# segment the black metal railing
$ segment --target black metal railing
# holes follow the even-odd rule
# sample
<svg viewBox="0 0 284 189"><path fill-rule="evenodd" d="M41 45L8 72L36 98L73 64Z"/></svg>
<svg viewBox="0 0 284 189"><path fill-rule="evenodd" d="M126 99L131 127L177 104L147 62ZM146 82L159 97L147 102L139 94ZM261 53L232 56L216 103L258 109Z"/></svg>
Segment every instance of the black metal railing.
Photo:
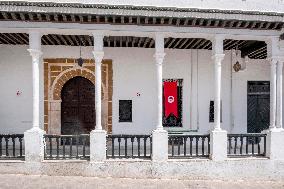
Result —
<svg viewBox="0 0 284 189"><path fill-rule="evenodd" d="M168 142L168 146L169 158L184 158L205 157L209 157L210 151L210 135L169 135Z"/></svg>
<svg viewBox="0 0 284 189"><path fill-rule="evenodd" d="M238 156L242 157L247 156L265 156L266 152L266 134L228 134L228 157L234 157Z"/></svg>
<svg viewBox="0 0 284 189"><path fill-rule="evenodd" d="M90 157L90 146L89 148L90 140L90 136L86 134L81 134L83 135L44 135L45 146L44 151L44 159L48 160L55 159L89 159Z"/></svg>
<svg viewBox="0 0 284 189"><path fill-rule="evenodd" d="M149 135L108 135L107 138L107 158L151 158L152 150L152 137Z"/></svg>
<svg viewBox="0 0 284 189"><path fill-rule="evenodd" d="M5 135L1 134L0 137L0 159L24 159L24 135L22 134L9 134Z"/></svg>

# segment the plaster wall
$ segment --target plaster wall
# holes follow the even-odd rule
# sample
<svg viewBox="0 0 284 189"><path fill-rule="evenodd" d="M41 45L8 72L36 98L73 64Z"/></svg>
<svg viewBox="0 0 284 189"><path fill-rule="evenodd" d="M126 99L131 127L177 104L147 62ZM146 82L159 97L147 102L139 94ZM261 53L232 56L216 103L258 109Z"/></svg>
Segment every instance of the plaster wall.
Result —
<svg viewBox="0 0 284 189"><path fill-rule="evenodd" d="M105 48L105 58L113 60L113 113L112 124L114 134L148 134L154 129L156 124L155 114L156 108L155 93L155 61L153 57L154 49L130 48ZM183 130L192 131L197 131L200 133L207 133L212 125L209 121L209 102L214 98L214 77L213 66L211 58L211 51L203 50L179 50L167 49L163 70L163 78L180 78L184 79L183 92ZM32 81L31 58L26 50L28 46L17 46L1 45L0 48L0 115L0 133L22 133L31 127L32 121ZM228 51L222 64L222 128L234 133L246 132L247 84L247 80L269 80L269 65L267 61L263 60L250 60L245 71L234 73L231 69L231 52ZM51 46L42 46L43 58L79 58L79 47ZM133 123L118 123L118 100L129 99L133 100ZM91 47L82 48L82 58L92 58ZM18 97L16 94L18 89L21 93ZM43 89L43 82L41 82L41 89ZM142 96L136 96L138 92ZM43 110L41 114L43 120Z"/></svg>

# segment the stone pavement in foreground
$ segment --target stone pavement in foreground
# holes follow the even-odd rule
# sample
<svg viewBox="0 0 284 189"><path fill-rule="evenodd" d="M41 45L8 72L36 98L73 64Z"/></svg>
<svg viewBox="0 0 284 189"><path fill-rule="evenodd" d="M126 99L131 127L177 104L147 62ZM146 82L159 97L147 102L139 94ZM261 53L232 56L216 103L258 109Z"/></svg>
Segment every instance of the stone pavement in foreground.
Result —
<svg viewBox="0 0 284 189"><path fill-rule="evenodd" d="M105 178L66 176L49 176L27 175L0 175L0 188L3 189L59 189L186 189L184 188L193 189L279 189L284 188L284 181L227 181L215 180L211 181L207 180L196 180L154 179L139 179L117 178Z"/></svg>

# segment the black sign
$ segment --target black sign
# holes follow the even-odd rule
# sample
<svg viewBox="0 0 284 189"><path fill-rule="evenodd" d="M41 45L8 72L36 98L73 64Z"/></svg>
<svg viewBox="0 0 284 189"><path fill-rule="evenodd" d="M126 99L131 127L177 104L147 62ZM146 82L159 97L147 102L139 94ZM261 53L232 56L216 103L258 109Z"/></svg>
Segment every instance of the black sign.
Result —
<svg viewBox="0 0 284 189"><path fill-rule="evenodd" d="M119 100L119 122L132 122L132 100Z"/></svg>

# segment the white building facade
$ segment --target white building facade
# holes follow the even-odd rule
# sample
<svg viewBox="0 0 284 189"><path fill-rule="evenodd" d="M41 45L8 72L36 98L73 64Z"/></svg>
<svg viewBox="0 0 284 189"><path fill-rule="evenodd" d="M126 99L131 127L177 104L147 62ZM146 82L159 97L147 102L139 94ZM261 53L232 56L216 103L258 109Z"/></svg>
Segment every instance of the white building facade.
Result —
<svg viewBox="0 0 284 189"><path fill-rule="evenodd" d="M277 163L281 164L284 158L283 137L283 113L282 74L284 58L284 1L273 1L269 5L264 1L170 1L166 3L162 1L118 1L114 2L105 0L97 2L87 1L77 2L4 1L0 2L0 97L0 111L1 155L3 159L18 158L14 151L18 149L13 141L22 138L20 159L24 159L31 165L39 165L38 174L50 174L58 166L64 170L57 174L77 174L71 171L75 165L72 161L65 165L48 163L50 159L76 159L89 159L91 163L82 162L79 175L110 176L129 176L142 177L136 166L143 166L149 177L168 177L177 170L181 172L175 177L180 178L195 168L199 171L197 177L206 175L210 178L216 178L214 171L205 173L209 166L214 166L216 171L223 171L223 166L230 165L242 170L247 166L256 171L264 171L263 175L254 175L260 178L284 178ZM166 82L176 84L174 100L179 102L174 106L177 116L166 114ZM140 159L140 154L146 160L135 162L123 163L118 166L107 159L117 157L127 159L134 157ZM225 171L220 178L246 177L245 172L229 173ZM93 161L102 163L109 169L92 173L103 165L92 166ZM24 173L30 173L36 170L18 162ZM176 160L176 159L206 158L197 162ZM3 165L5 172L17 171L6 167L10 164L4 161ZM241 163L236 163L232 157L245 157ZM132 170L126 173L120 172L125 169ZM116 174L110 169L115 169L120 173ZM222 161L221 166L213 163ZM138 149L138 155L132 153ZM176 162L167 159L172 157ZM264 168L272 164L269 169Z"/></svg>

